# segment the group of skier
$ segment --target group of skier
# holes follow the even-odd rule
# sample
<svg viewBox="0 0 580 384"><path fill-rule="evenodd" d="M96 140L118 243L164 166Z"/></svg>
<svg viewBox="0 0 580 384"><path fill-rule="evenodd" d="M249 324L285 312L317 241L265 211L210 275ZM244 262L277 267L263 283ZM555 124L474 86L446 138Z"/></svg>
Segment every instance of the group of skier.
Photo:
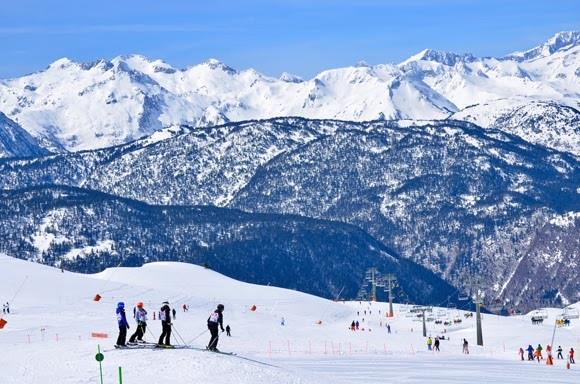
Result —
<svg viewBox="0 0 580 384"><path fill-rule="evenodd" d="M121 348L142 343L147 343L142 339L147 329L147 311L145 310L143 302L138 302L133 311L135 320L137 324L136 330L126 343L127 331L130 327L126 315L124 302L118 302L116 310L116 315L119 329L119 333L115 347ZM225 308L223 304L219 304L216 309L212 312L207 320L207 326L211 334L210 340L206 348L211 351L220 352L217 348L219 337L219 327L222 332L227 331L227 335L231 337L231 329L229 325L224 329L223 322L223 312ZM173 324L171 319L175 320L176 314L175 309L171 309L168 301L164 301L158 313L158 317L161 322L162 328L162 332L156 345L158 347L172 347L171 342L171 336ZM184 304L183 308L185 313L189 308Z"/></svg>
<svg viewBox="0 0 580 384"><path fill-rule="evenodd" d="M532 361L536 360L539 362L544 359L542 353L544 350L540 343L535 349L531 344L525 349L521 348L519 350L520 359L524 362L524 355L527 350L527 360ZM574 355L576 354L572 346L568 352L568 360L570 364L575 364ZM558 360L563 360L563 348L559 345L556 351ZM552 348L549 344L546 348L547 357L551 360L552 358Z"/></svg>

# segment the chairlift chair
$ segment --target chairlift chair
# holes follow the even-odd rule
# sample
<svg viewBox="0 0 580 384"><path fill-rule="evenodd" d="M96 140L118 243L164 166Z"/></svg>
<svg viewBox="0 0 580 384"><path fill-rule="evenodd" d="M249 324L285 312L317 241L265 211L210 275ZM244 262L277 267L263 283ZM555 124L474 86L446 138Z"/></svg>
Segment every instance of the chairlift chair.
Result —
<svg viewBox="0 0 580 384"><path fill-rule="evenodd" d="M562 318L565 320L577 319L580 318L580 314L578 309L577 308L567 307L568 308L564 308L564 310L562 314Z"/></svg>

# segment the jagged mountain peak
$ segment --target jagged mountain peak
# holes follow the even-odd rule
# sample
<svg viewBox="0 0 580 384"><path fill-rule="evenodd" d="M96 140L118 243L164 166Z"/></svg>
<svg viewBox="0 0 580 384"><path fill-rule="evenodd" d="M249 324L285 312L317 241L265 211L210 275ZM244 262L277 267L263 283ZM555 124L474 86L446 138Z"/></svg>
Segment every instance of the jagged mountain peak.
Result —
<svg viewBox="0 0 580 384"><path fill-rule="evenodd" d="M279 79L282 81L292 83L300 83L304 82L303 78L301 78L301 77L287 72L283 72L280 76Z"/></svg>
<svg viewBox="0 0 580 384"><path fill-rule="evenodd" d="M217 59L213 58L209 58L209 59L200 64L199 66L204 66L208 67L213 70L218 70L218 69L229 74L236 74L237 72L238 71Z"/></svg>
<svg viewBox="0 0 580 384"><path fill-rule="evenodd" d="M476 57L469 53L463 54L459 54L451 52L437 50L431 49L424 49L401 63L403 65L413 62L418 61L432 61L449 66L453 66L460 62L471 62L476 60Z"/></svg>
<svg viewBox="0 0 580 384"><path fill-rule="evenodd" d="M515 52L505 57L504 59L508 59L520 61L526 61L549 56L559 51L566 50L580 45L580 31L563 31L557 33L548 39L547 41L540 45L531 49L521 52Z"/></svg>

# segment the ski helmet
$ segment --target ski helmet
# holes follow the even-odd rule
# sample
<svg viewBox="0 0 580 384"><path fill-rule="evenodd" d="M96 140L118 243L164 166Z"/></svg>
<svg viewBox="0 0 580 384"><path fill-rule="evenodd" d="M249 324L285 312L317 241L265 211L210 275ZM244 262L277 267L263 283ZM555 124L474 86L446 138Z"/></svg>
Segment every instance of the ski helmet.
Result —
<svg viewBox="0 0 580 384"><path fill-rule="evenodd" d="M168 301L165 301L161 303L164 304L168 305L170 303Z"/></svg>
<svg viewBox="0 0 580 384"><path fill-rule="evenodd" d="M143 302L138 302L137 305L138 308L143 308L144 304Z"/></svg>
<svg viewBox="0 0 580 384"><path fill-rule="evenodd" d="M124 302L119 302L117 305L118 308L124 308L125 305Z"/></svg>
<svg viewBox="0 0 580 384"><path fill-rule="evenodd" d="M223 311L224 309L224 305L222 304L218 304L217 309Z"/></svg>

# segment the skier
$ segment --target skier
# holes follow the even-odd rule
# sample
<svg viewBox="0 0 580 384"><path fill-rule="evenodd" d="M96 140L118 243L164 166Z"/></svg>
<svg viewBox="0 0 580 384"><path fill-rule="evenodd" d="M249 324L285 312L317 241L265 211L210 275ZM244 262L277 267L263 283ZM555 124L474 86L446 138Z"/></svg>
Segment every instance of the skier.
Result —
<svg viewBox="0 0 580 384"><path fill-rule="evenodd" d="M562 354L563 350L561 346L559 346L557 350L557 359L563 359L563 355Z"/></svg>
<svg viewBox="0 0 580 384"><path fill-rule="evenodd" d="M521 346L519 349L519 352L518 353L521 359L521 361L524 361L524 350Z"/></svg>
<svg viewBox="0 0 580 384"><path fill-rule="evenodd" d="M574 355L575 352L573 348L570 348L569 355L569 361L571 364L575 364Z"/></svg>
<svg viewBox="0 0 580 384"><path fill-rule="evenodd" d="M171 322L171 312L168 301L164 301L159 313L159 318L162 323L162 332L160 336L158 341L158 345L163 346L163 345L167 346L171 346L170 342L171 330L172 323Z"/></svg>
<svg viewBox="0 0 580 384"><path fill-rule="evenodd" d="M207 347L208 350L219 352L217 348L218 343L219 339L218 326L222 327L221 328L222 332L224 332L223 323L223 316L224 304L218 304L217 309L209 315L207 322L208 329L210 330L211 336L210 341Z"/></svg>
<svg viewBox="0 0 580 384"><path fill-rule="evenodd" d="M543 359L542 352L543 348L540 343L539 345L538 343L538 347L536 349L536 357L538 362L540 362L541 359Z"/></svg>
<svg viewBox="0 0 580 384"><path fill-rule="evenodd" d="M356 324L356 330L359 330L359 323L357 319L355 326Z"/></svg>
<svg viewBox="0 0 580 384"><path fill-rule="evenodd" d="M285 319L283 316L281 319L281 326L285 326Z"/></svg>
<svg viewBox="0 0 580 384"><path fill-rule="evenodd" d="M468 342L464 337L463 342L463 353L465 354L469 354L468 343ZM522 353L523 355L523 351L522 349Z"/></svg>
<svg viewBox="0 0 580 384"><path fill-rule="evenodd" d="M356 329L356 325L354 319L351 324L351 327L350 327L352 331L355 331Z"/></svg>
<svg viewBox="0 0 580 384"><path fill-rule="evenodd" d="M136 339L138 342L143 342L143 336L146 330L147 312L144 308L143 302L139 302L136 307L135 319L137 323L137 327L135 333L131 336L129 340L129 344L134 344Z"/></svg>
<svg viewBox="0 0 580 384"><path fill-rule="evenodd" d="M391 334L391 328L389 323L387 326L388 335L389 334Z"/></svg>
<svg viewBox="0 0 580 384"><path fill-rule="evenodd" d="M126 318L124 306L125 306L123 302L119 302L116 309L116 313L119 329L119 333L117 341L115 347L126 347L126 339L127 329L130 328Z"/></svg>
<svg viewBox="0 0 580 384"><path fill-rule="evenodd" d="M226 335L230 337L231 337L231 326L230 328L229 323L226 327Z"/></svg>
<svg viewBox="0 0 580 384"><path fill-rule="evenodd" d="M534 355L533 357L534 351L534 349L530 344L527 349L528 355L528 361L533 361L534 359Z"/></svg>
<svg viewBox="0 0 580 384"><path fill-rule="evenodd" d="M440 341L439 337L436 337L434 343L434 351L440 351L439 347L440 343Z"/></svg>
<svg viewBox="0 0 580 384"><path fill-rule="evenodd" d="M187 311L187 307L186 304L183 304L183 308L182 306L183 310L183 312L186 312Z"/></svg>
<svg viewBox="0 0 580 384"><path fill-rule="evenodd" d="M9 304L10 303L6 302L6 313L9 314L10 314L10 309Z"/></svg>
<svg viewBox="0 0 580 384"><path fill-rule="evenodd" d="M172 310L173 320L177 319L176 318L176 311L174 307Z"/></svg>
<svg viewBox="0 0 580 384"><path fill-rule="evenodd" d="M431 337L428 337L427 342L427 346L429 351L433 350L432 349L432 347L433 341Z"/></svg>

